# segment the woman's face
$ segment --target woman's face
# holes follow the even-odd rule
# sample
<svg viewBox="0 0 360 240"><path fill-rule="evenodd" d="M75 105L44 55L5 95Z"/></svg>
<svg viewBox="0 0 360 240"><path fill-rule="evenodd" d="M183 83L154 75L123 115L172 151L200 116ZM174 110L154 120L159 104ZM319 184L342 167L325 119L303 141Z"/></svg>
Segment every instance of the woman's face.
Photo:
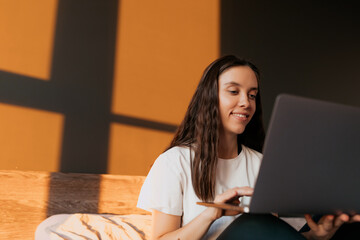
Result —
<svg viewBox="0 0 360 240"><path fill-rule="evenodd" d="M219 77L218 83L219 89L219 107L221 122L221 126L220 131L224 134L229 135L235 135L243 133L247 124L249 123L255 112L256 108L256 96L258 92L258 84L256 76L252 69L247 66L235 66L225 70Z"/></svg>

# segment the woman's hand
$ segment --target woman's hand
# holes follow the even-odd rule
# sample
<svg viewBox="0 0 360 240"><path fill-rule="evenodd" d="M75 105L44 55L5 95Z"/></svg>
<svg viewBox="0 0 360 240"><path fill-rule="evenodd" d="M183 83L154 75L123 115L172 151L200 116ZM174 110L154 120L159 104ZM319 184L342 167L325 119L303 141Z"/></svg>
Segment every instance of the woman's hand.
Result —
<svg viewBox="0 0 360 240"><path fill-rule="evenodd" d="M304 233L304 235L307 239L311 239L326 240L331 238L340 227L343 224L347 222L359 222L360 220L360 215L355 215L351 217L349 215L345 214L341 214L337 216L333 215L326 215L324 216L316 223L309 214L306 214L305 217L307 223L311 230L308 232Z"/></svg>
<svg viewBox="0 0 360 240"><path fill-rule="evenodd" d="M201 214L196 217L189 223L182 227L181 226L181 216L169 215L153 209L152 232L151 239L201 239L207 231L213 221L219 218L224 215L236 215L240 213L236 211L225 211L219 208L207 207ZM252 196L253 189L249 187L238 187L230 189L219 195L215 196L214 202L219 203L227 203L225 202L239 203L239 197L244 196Z"/></svg>
<svg viewBox="0 0 360 240"><path fill-rule="evenodd" d="M235 203L239 204L239 197L244 196L252 196L253 192L253 188L247 187L238 187L230 189L229 189L223 193L216 196L214 200L214 203ZM218 208L212 207L210 207L206 210L210 217L213 221L225 215L227 216L231 216L236 215L241 213L241 212L233 210L225 210Z"/></svg>

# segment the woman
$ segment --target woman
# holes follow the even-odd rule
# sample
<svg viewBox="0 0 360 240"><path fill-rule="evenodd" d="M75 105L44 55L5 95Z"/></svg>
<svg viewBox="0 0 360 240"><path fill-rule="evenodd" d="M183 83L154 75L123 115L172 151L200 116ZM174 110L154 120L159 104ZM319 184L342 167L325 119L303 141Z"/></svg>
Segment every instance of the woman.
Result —
<svg viewBox="0 0 360 240"><path fill-rule="evenodd" d="M212 200L219 203L237 201L240 196L251 196L261 161L262 155L257 151L261 151L264 139L259 83L259 70L251 63L233 56L225 56L215 61L207 67L202 77L188 108L184 119L178 129L168 150L161 154L155 162L142 188L139 198L138 207L151 211L153 216L152 239L215 239L223 232L220 238L225 239L236 238L240 228L233 226L247 217L247 222L251 222L252 215L243 215L233 222L239 212L233 211L226 211L216 208L199 206L195 202ZM319 225L308 218L311 230L307 233L309 238L321 235L331 237L334 231L344 222L348 220L348 216L341 214L336 220L324 217L320 220ZM271 215L255 217L257 221L268 226L269 222L279 228L281 233L287 238L291 235L295 239L303 237L287 224ZM320 229L324 222L337 222L324 231Z"/></svg>

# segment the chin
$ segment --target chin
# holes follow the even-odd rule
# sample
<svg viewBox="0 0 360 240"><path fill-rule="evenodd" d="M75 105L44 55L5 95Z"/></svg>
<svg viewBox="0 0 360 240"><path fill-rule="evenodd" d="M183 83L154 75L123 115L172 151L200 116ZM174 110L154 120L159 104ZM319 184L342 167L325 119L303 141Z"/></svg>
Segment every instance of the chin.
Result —
<svg viewBox="0 0 360 240"><path fill-rule="evenodd" d="M245 129L246 128L241 128L243 129L238 129L235 131L233 132L236 133L238 135L244 133Z"/></svg>

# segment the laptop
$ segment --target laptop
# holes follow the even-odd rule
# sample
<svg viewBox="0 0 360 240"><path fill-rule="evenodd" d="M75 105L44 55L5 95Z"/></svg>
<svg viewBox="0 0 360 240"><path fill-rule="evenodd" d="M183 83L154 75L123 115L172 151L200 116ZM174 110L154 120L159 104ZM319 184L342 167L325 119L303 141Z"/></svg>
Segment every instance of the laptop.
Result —
<svg viewBox="0 0 360 240"><path fill-rule="evenodd" d="M237 205L231 204L197 203L201 205L237 210L241 212L260 213L278 213L282 215L296 216L307 213L312 214L336 214L342 212L350 214L360 213L360 108L348 106L286 94L281 94L276 99L263 149L263 159L250 203Z"/></svg>

